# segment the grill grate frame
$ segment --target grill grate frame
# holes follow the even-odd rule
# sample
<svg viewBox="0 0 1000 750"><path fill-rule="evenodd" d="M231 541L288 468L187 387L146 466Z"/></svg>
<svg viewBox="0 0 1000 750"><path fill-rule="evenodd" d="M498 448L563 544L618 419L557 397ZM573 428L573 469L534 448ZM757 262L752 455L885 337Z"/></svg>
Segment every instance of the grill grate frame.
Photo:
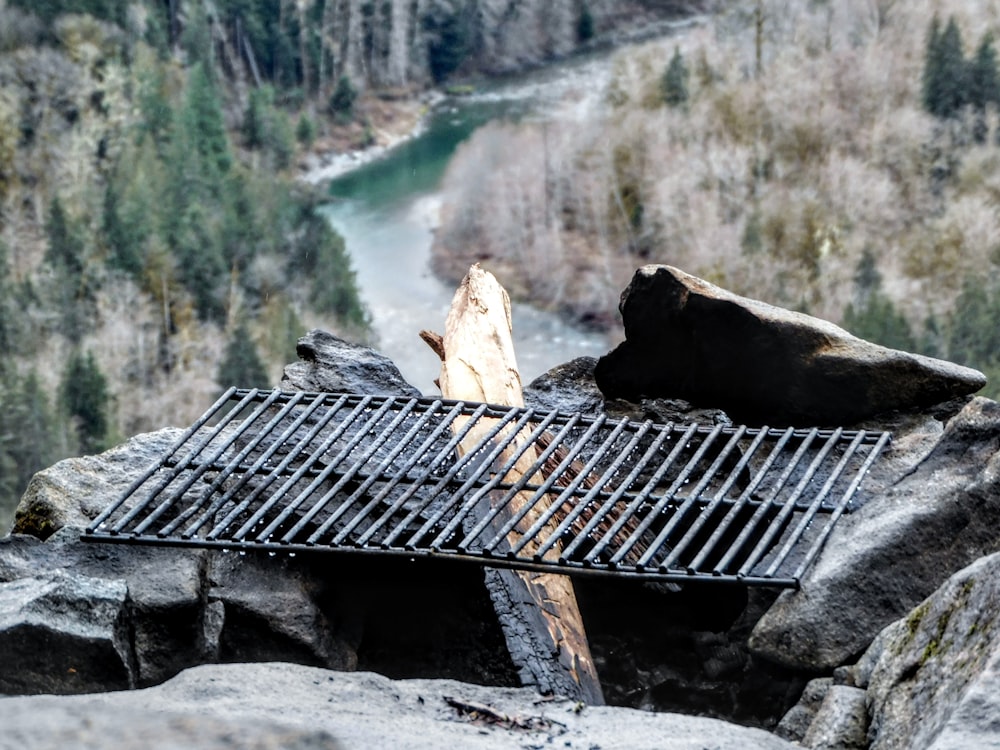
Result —
<svg viewBox="0 0 1000 750"><path fill-rule="evenodd" d="M438 399L231 388L177 440L173 447L94 520L82 536L86 541L202 547L287 553L324 551L449 558L490 565L575 574L613 575L673 582L704 580L796 588L839 518L853 509L861 482L891 437L885 432L657 423ZM482 435L475 447L460 457L456 448L468 435ZM515 475L516 464L530 469Z"/></svg>

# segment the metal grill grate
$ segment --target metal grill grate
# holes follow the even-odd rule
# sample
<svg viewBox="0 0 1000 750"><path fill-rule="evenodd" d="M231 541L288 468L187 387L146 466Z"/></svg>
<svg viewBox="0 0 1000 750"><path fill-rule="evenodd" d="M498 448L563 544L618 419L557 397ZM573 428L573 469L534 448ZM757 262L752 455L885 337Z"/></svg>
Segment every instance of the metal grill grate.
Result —
<svg viewBox="0 0 1000 750"><path fill-rule="evenodd" d="M795 587L840 516L849 510L863 478L890 437L880 432L659 424L430 399L230 389L166 454L93 522L84 535L86 540L278 551L329 550L447 557L500 566L578 573L602 573L672 581L700 579ZM475 447L459 457L459 447L477 434Z"/></svg>

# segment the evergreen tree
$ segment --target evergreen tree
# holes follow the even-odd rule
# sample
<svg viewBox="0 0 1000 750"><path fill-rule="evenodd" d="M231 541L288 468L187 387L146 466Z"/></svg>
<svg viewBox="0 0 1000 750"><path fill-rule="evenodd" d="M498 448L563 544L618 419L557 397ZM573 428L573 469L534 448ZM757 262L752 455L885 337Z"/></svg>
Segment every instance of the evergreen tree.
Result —
<svg viewBox="0 0 1000 750"><path fill-rule="evenodd" d="M240 321L230 338L218 371L216 382L224 388L235 386L249 388L269 388L269 382L266 370L255 345L244 322Z"/></svg>
<svg viewBox="0 0 1000 750"><path fill-rule="evenodd" d="M860 259L854 276L855 286L855 300L846 307L843 320L843 326L856 336L875 343L892 348L911 352L917 348L910 326L905 318L882 291L882 275L878 270L874 255L870 248L865 248Z"/></svg>
<svg viewBox="0 0 1000 750"><path fill-rule="evenodd" d="M119 189L115 180L111 179L106 187L102 218L102 230L107 249L106 263L112 268L118 269L135 277L139 276L142 270L142 249L145 239L143 225L130 222L124 215Z"/></svg>
<svg viewBox="0 0 1000 750"><path fill-rule="evenodd" d="M14 438L7 447L8 455L12 458L15 468L14 481L17 494L21 495L34 473L50 465L60 458L60 442L57 436L58 426L49 401L36 372L32 370L25 377L18 379L15 390L16 396L5 408L5 425L0 429Z"/></svg>
<svg viewBox="0 0 1000 750"><path fill-rule="evenodd" d="M983 37L974 57L969 64L968 79L968 99L970 104L979 111L984 111L989 104L1000 104L1000 76L998 69L993 34L988 31Z"/></svg>
<svg viewBox="0 0 1000 750"><path fill-rule="evenodd" d="M948 334L948 357L957 363L985 369L1000 362L1000 294L991 291L979 277L969 277L965 281L952 311Z"/></svg>
<svg viewBox="0 0 1000 750"><path fill-rule="evenodd" d="M109 428L108 410L110 398L106 380L91 351L84 355L78 350L71 355L64 373L60 389L61 404L67 416L73 421L80 451L88 454L104 450Z"/></svg>
<svg viewBox="0 0 1000 750"><path fill-rule="evenodd" d="M84 269L84 243L78 228L67 215L57 195L50 204L46 229L48 244L45 258L57 271L63 272L66 276L80 278Z"/></svg>
<svg viewBox="0 0 1000 750"><path fill-rule="evenodd" d="M469 52L469 24L462 12L462 8L444 4L435 11L426 15L423 20L423 25L428 44L428 59L430 70L435 82L442 82L461 65Z"/></svg>
<svg viewBox="0 0 1000 750"><path fill-rule="evenodd" d="M295 135L297 141L307 149L311 147L316 137L316 124L308 115L302 114L299 118L296 128Z"/></svg>
<svg viewBox="0 0 1000 750"><path fill-rule="evenodd" d="M150 136L158 146L162 146L169 136L174 117L167 89L166 76L162 65L147 61L136 65L139 69L137 75L138 86L136 98L141 116L138 124L139 140L144 136Z"/></svg>
<svg viewBox="0 0 1000 750"><path fill-rule="evenodd" d="M354 118L354 107L358 94L357 90L351 80L347 75L341 75L329 102L329 109L332 115L342 121L348 121Z"/></svg>
<svg viewBox="0 0 1000 750"><path fill-rule="evenodd" d="M51 304L56 306L60 314L62 332L72 340L82 334L92 310L95 290L92 286L92 279L87 277L85 261L85 246L81 228L66 213L57 196L51 203L46 227L48 245L45 258L55 272L50 288Z"/></svg>
<svg viewBox="0 0 1000 750"><path fill-rule="evenodd" d="M335 315L344 323L361 329L369 326L368 315L358 293L353 269L342 237L334 231L322 216L312 213L306 220L306 230L292 262L299 272L312 279L310 302L318 311Z"/></svg>
<svg viewBox="0 0 1000 750"><path fill-rule="evenodd" d="M689 71L678 47L675 47L674 54L670 61L661 81L661 87L664 101L668 106L675 107L686 105L689 98Z"/></svg>
<svg viewBox="0 0 1000 750"><path fill-rule="evenodd" d="M577 36L579 42L586 42L593 38L595 31L595 23L593 15L588 4L584 3L581 8L577 24Z"/></svg>
<svg viewBox="0 0 1000 750"><path fill-rule="evenodd" d="M925 110L938 117L945 118L956 116L968 99L968 67L964 57L963 45L960 31L954 17L950 17L944 31L940 31L940 20L935 16L931 24L926 51L922 93Z"/></svg>
<svg viewBox="0 0 1000 750"><path fill-rule="evenodd" d="M224 284L227 277L227 270L220 246L214 234L204 207L199 204L191 204L187 209L181 223L181 231L174 250L180 281L192 296L199 316L203 320L212 320L220 322L225 320Z"/></svg>
<svg viewBox="0 0 1000 750"><path fill-rule="evenodd" d="M843 326L852 333L860 338L891 348L906 351L915 351L916 343L909 325L905 318L895 307L889 298L878 291L870 298L865 306L857 309L850 303L845 311Z"/></svg>
<svg viewBox="0 0 1000 750"><path fill-rule="evenodd" d="M242 127L245 145L251 149L258 149L263 147L267 140L267 132L270 126L271 110L273 106L274 92L272 87L266 85L251 90L244 116Z"/></svg>
<svg viewBox="0 0 1000 750"><path fill-rule="evenodd" d="M225 174L233 163L224 123L219 95L202 64L197 64L190 70L181 122L206 168L214 170L219 174Z"/></svg>
<svg viewBox="0 0 1000 750"><path fill-rule="evenodd" d="M856 302L860 305L866 304L873 294L878 293L881 289L883 279L881 274L878 270L874 254L870 247L866 246L863 251L854 275Z"/></svg>

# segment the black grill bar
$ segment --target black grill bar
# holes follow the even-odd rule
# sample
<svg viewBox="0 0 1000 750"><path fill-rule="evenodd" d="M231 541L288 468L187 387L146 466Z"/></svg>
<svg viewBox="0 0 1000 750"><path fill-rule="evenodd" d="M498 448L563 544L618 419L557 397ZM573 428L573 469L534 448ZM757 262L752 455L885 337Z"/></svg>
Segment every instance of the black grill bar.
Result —
<svg viewBox="0 0 1000 750"><path fill-rule="evenodd" d="M85 540L278 552L323 551L436 557L562 573L616 575L675 582L707 580L794 587L817 555L836 521L860 502L862 481L891 436L878 432L642 422L437 399L230 389L147 471L85 531Z"/></svg>

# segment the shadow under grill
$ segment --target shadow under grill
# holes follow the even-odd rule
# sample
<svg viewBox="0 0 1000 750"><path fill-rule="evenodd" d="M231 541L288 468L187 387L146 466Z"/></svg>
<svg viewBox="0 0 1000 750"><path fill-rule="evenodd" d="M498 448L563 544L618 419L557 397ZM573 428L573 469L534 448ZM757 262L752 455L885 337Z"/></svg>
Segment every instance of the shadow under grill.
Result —
<svg viewBox="0 0 1000 750"><path fill-rule="evenodd" d="M141 477L85 531L87 541L269 550L273 552L325 551L447 557L483 564L578 574L606 574L676 582L696 579L795 587L841 515L851 510L861 481L891 436L882 432L705 425L659 424L435 399L230 389Z"/></svg>

